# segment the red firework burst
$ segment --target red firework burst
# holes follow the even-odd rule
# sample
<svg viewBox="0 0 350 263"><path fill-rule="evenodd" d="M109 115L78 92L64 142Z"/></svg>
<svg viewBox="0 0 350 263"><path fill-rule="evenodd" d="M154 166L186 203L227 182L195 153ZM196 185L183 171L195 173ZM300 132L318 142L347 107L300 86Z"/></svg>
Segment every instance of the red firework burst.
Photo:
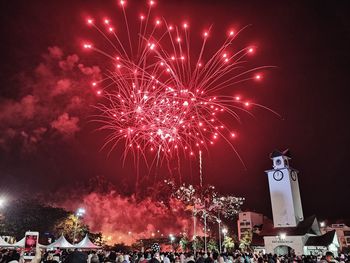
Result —
<svg viewBox="0 0 350 263"><path fill-rule="evenodd" d="M151 22L151 11L156 2L150 0L147 15L139 15L139 30L134 35L129 26L125 9L127 1L119 1L125 21L127 37L127 45L123 44L122 35L117 35L111 19L104 19L102 25L98 25L93 19L89 18L86 23L98 30L114 49L117 54L113 55L96 47L91 43L84 43L82 47L99 52L112 60L114 68L108 71L104 80L94 81L91 86L98 86L97 94L105 98L97 107L101 113L98 117L98 121L102 124L100 129L109 130L110 134L106 139L105 146L109 145L112 151L119 142L124 142L125 147L124 156L130 153L138 157L142 156L146 162L150 159L159 161L159 156L169 159L174 157L179 158L180 154L193 156L202 150L206 150L221 137L234 149L231 140L236 134L225 122L228 118L223 118L223 113L239 120L238 110L246 111L252 105L268 108L248 101L244 101L238 96L233 97L226 95L223 90L234 87L239 83L251 80L259 81L264 77L260 71L267 67L252 68L247 70L244 66L246 57L255 53L257 47L247 46L235 52L231 51L235 40L241 31L229 30L222 45L215 50L205 50L211 35L211 27L202 32L202 40L198 50L191 48L189 23L185 22L180 25L169 24L166 19L156 19Z"/></svg>

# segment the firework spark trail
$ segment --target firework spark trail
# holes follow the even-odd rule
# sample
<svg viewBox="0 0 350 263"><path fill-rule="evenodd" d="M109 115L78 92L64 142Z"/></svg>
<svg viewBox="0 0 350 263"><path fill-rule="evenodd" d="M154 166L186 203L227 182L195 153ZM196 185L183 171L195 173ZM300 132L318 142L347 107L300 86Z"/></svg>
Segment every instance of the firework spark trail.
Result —
<svg viewBox="0 0 350 263"><path fill-rule="evenodd" d="M172 158L179 158L180 154L193 156L203 149L208 150L211 145L221 137L229 144L240 158L231 141L235 134L225 123L224 119L218 116L226 113L239 122L239 111L244 111L249 113L248 108L253 105L275 112L262 105L246 101L242 101L240 97L232 97L219 93L224 89L246 81L254 80L260 81L262 77L259 71L268 67L259 67L246 70L244 66L246 57L255 53L255 47L251 46L246 47L234 53L230 53L230 49L241 31L230 30L223 44L216 50L205 50L212 31L211 26L202 33L202 42L199 52L191 50L189 25L186 21L181 27L169 23L164 19L156 19L152 27L151 18L151 11L156 2L150 0L147 16L141 15L139 28L136 37L132 36L125 7L126 1L122 0L120 3L125 21L130 54L122 43L121 36L117 35L109 19L104 19L105 30L89 18L87 24L93 26L111 45L118 55L114 56L88 43L83 44L84 48L93 50L111 59L115 68L108 71L105 79L93 82L93 86L99 85L101 89L97 93L105 98L97 107L102 113L96 117L101 124L100 130L107 130L111 131L103 147L109 146L111 152L121 140L125 142L124 161L128 153L132 154L137 164L142 157L147 165L156 163L165 160L169 163ZM137 53L133 52L133 45L137 45ZM205 61L206 56L210 57Z"/></svg>

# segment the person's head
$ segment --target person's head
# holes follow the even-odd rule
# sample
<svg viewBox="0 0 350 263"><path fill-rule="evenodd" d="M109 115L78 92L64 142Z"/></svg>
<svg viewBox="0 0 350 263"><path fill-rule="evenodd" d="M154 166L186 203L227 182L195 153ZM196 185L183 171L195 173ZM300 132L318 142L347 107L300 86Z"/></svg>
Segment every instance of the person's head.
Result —
<svg viewBox="0 0 350 263"><path fill-rule="evenodd" d="M46 259L46 260L50 261L53 260L53 254L52 253L48 253Z"/></svg>
<svg viewBox="0 0 350 263"><path fill-rule="evenodd" d="M91 263L99 263L99 257L97 255L93 255L90 260Z"/></svg>
<svg viewBox="0 0 350 263"><path fill-rule="evenodd" d="M331 262L334 258L334 254L332 252L328 251L327 251L325 255L325 258L327 262Z"/></svg>
<svg viewBox="0 0 350 263"><path fill-rule="evenodd" d="M116 253L113 251L111 251L108 256L108 260L111 261L115 261L116 259Z"/></svg>
<svg viewBox="0 0 350 263"><path fill-rule="evenodd" d="M20 257L20 254L16 251L14 251L11 256L11 260L18 261L19 261Z"/></svg>
<svg viewBox="0 0 350 263"><path fill-rule="evenodd" d="M86 263L87 261L87 254L80 251L74 251L67 256L64 261L66 263Z"/></svg>

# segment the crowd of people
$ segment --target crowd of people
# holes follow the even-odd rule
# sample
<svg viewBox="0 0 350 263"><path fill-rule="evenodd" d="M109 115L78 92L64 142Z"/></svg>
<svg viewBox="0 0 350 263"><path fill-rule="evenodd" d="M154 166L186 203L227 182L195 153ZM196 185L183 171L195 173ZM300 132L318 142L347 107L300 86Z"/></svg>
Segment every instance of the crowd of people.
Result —
<svg viewBox="0 0 350 263"><path fill-rule="evenodd" d="M238 250L232 253L210 253L209 255L202 253L197 253L196 257L191 253L151 252L142 253L138 252L126 253L120 253L113 251L106 250L88 251L73 250L75 251L60 250L43 252L38 249L35 257L28 262L33 263L285 263L289 262L296 263L309 263L313 262L328 263L333 262L346 263L350 263L350 254L341 254L335 258L332 252L327 252L323 257L309 256L281 256L269 254L255 253L245 253ZM24 263L23 255L18 250L2 250L0 253L0 263Z"/></svg>

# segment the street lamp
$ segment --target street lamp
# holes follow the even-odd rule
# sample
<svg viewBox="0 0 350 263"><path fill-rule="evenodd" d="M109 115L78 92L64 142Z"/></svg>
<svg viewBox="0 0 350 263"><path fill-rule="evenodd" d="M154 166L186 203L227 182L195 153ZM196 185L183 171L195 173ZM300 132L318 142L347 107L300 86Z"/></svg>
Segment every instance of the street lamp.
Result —
<svg viewBox="0 0 350 263"><path fill-rule="evenodd" d="M221 220L219 216L221 215L219 213L218 216L217 220L218 224L219 240L219 252L221 255L221 248L222 244L221 239Z"/></svg>
<svg viewBox="0 0 350 263"><path fill-rule="evenodd" d="M83 216L86 212L87 211L83 208L78 208L78 210L76 212L76 216L78 217Z"/></svg>
<svg viewBox="0 0 350 263"><path fill-rule="evenodd" d="M326 225L324 221L320 222L320 227L325 227Z"/></svg>
<svg viewBox="0 0 350 263"><path fill-rule="evenodd" d="M175 249L173 247L173 243L175 240L175 238L173 234L169 234L169 236L172 248Z"/></svg>
<svg viewBox="0 0 350 263"><path fill-rule="evenodd" d="M281 240L285 240L286 238L286 233L280 233L279 237Z"/></svg>
<svg viewBox="0 0 350 263"><path fill-rule="evenodd" d="M83 208L78 208L75 214L76 218L74 227L73 238L73 246L75 243L75 241L77 226L79 218L80 217L84 216L84 215L86 212L87 211Z"/></svg>
<svg viewBox="0 0 350 263"><path fill-rule="evenodd" d="M6 198L4 197L0 197L0 208L3 208L5 206L6 202Z"/></svg>
<svg viewBox="0 0 350 263"><path fill-rule="evenodd" d="M224 238L224 252L226 252L226 248L225 243L226 235L228 232L227 228L223 228L222 231Z"/></svg>

